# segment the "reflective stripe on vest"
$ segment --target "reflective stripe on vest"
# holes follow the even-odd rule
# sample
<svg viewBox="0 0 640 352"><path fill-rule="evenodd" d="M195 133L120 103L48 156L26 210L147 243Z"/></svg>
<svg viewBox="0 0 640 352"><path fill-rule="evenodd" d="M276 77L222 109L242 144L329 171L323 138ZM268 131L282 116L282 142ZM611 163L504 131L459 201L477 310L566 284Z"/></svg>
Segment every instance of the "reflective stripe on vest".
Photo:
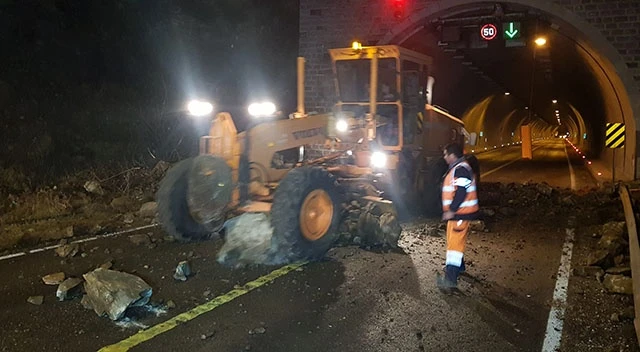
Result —
<svg viewBox="0 0 640 352"><path fill-rule="evenodd" d="M473 176L473 172L470 165L465 161L463 161L451 168L444 179L442 190L442 203L444 211L449 211L456 191L457 187L466 187L467 192L464 200L460 205L460 206L455 213L460 215L469 214L479 211L475 179L474 177L470 180L464 179L454 179L455 170L459 167L463 167L469 171Z"/></svg>

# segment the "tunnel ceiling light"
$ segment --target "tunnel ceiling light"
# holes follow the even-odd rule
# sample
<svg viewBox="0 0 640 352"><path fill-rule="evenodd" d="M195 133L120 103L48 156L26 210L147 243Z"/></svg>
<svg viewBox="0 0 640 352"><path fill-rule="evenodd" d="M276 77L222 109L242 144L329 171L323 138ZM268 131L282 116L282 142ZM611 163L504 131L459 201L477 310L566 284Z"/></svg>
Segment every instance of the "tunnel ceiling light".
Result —
<svg viewBox="0 0 640 352"><path fill-rule="evenodd" d="M510 94L510 92L505 92L504 94L505 96L509 96Z"/></svg>
<svg viewBox="0 0 640 352"><path fill-rule="evenodd" d="M552 102L553 104L557 104L558 100L557 99L553 99Z"/></svg>
<svg viewBox="0 0 640 352"><path fill-rule="evenodd" d="M544 37L539 37L535 39L535 44L539 47L545 46L547 42L546 38Z"/></svg>

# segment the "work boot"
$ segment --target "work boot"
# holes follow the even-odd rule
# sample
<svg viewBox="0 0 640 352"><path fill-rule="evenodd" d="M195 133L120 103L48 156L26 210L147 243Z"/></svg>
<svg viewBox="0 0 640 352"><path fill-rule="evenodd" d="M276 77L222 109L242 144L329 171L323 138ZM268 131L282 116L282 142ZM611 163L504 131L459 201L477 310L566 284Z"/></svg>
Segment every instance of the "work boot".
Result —
<svg viewBox="0 0 640 352"><path fill-rule="evenodd" d="M450 294L455 293L457 290L457 284L439 273L437 273L436 276L436 285L443 293Z"/></svg>

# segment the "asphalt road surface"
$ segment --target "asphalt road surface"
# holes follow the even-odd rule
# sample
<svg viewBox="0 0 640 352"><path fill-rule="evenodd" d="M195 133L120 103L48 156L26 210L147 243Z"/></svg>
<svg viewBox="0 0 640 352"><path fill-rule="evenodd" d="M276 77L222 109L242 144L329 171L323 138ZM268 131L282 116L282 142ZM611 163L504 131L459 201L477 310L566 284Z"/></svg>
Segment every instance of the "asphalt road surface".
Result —
<svg viewBox="0 0 640 352"><path fill-rule="evenodd" d="M478 231L470 235L466 253L468 272L461 280L459 294L447 295L435 288L435 275L444 267L445 241L442 232L424 231L439 227L439 219L416 219L404 224L400 250L378 251L354 247L333 248L325 260L270 274L279 267L229 268L216 263L216 254L222 244L220 239L186 244L167 241L159 228L147 230L154 243L135 245L124 234L83 243L79 255L62 260L50 250L0 261L0 351L352 351L540 351L547 336L547 325L562 258L566 258L567 229L576 224L575 217L538 226L524 224L516 217L496 219L489 231ZM113 268L140 276L154 289L150 307L130 310L125 321L114 322L82 307L78 298L59 303L55 296L56 286L45 286L41 279L44 275L61 271L76 278L110 260ZM486 181L512 182L516 179L541 180L570 188L571 179L564 147L554 141L536 144L533 161L516 161L519 148L508 148L480 154ZM173 280L175 266L183 259L190 262L194 275L184 282ZM577 162L573 167L575 187L582 187L583 171ZM43 305L27 303L28 296L44 295Z"/></svg>
<svg viewBox="0 0 640 352"><path fill-rule="evenodd" d="M585 166L584 161L563 139L551 139L535 141L533 145L532 159L523 159L520 145L507 146L489 150L478 154L481 165L481 181L486 182L498 182L507 183L511 182L524 183L538 183L545 182L552 186L576 190L598 186Z"/></svg>

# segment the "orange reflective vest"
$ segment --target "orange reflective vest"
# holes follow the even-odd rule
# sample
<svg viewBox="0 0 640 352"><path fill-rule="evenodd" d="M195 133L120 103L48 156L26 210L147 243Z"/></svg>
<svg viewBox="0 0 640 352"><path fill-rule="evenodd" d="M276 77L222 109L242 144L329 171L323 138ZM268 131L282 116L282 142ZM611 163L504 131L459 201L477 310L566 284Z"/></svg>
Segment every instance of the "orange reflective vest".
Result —
<svg viewBox="0 0 640 352"><path fill-rule="evenodd" d="M455 212L456 215L463 215L472 214L479 211L479 207L477 195L475 178L471 167L466 161L462 161L451 168L445 177L442 189L442 199L443 211L449 211L458 187L464 187L466 190L466 197ZM469 171L471 179L463 178L455 178L455 170L461 167L463 167Z"/></svg>

